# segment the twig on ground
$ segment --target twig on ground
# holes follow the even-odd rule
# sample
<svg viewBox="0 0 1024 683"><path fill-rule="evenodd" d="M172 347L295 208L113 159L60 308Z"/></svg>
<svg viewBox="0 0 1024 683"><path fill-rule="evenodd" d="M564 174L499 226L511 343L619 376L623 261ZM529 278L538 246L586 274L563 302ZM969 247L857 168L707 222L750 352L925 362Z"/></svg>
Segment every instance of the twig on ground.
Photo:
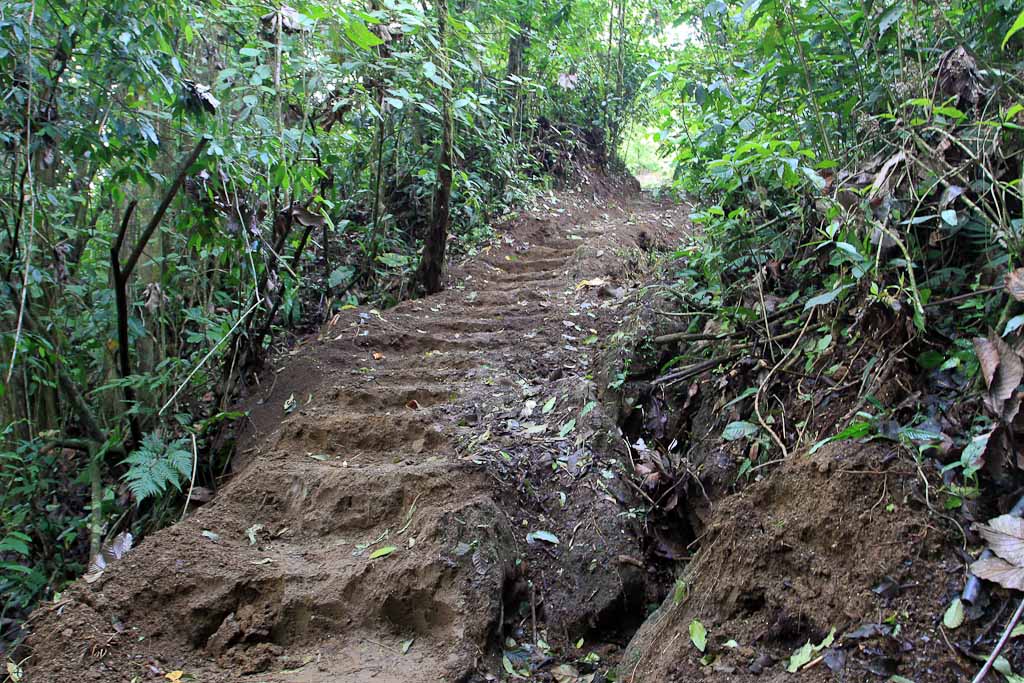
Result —
<svg viewBox="0 0 1024 683"><path fill-rule="evenodd" d="M987 675L991 669L993 664L1008 640L1011 633L1024 612L1024 599L1021 600L1017 608L1007 625L999 640L981 669L975 677L972 683L981 683Z"/></svg>

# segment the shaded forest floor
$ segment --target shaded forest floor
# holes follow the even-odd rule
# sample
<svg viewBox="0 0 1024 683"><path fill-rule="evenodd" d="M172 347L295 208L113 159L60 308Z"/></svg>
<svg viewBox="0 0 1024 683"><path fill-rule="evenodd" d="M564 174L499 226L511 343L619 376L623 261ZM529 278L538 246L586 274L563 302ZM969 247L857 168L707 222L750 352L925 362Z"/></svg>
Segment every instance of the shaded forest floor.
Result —
<svg viewBox="0 0 1024 683"><path fill-rule="evenodd" d="M895 674L917 681L960 681L971 664L939 626L948 600L963 584L956 531L928 501L930 478L894 447L835 444L759 474L744 488L735 472L743 454L717 438L725 410L712 378L695 398L691 442L702 445L678 502L656 520L644 518L645 497L636 468L644 446L610 361L625 351L629 329L648 313L643 295L659 249L673 248L688 231L688 207L645 199L619 189L609 198L589 192L548 195L500 230L499 240L477 257L453 269L447 292L386 310L352 309L342 313L283 357L252 400L232 479L214 499L175 526L149 537L91 584L80 582L33 616L27 670L31 682L167 680L289 682L551 680L564 683L607 680L887 680ZM831 639L799 675L785 672L793 651ZM695 647L694 621L708 632L703 653ZM986 620L971 629L981 640Z"/></svg>

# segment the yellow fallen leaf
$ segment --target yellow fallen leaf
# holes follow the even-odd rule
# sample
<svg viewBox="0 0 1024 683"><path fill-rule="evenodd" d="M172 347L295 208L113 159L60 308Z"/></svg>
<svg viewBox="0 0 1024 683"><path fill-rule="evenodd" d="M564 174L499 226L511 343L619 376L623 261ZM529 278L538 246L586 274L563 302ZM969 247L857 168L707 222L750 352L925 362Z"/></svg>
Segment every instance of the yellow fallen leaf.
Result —
<svg viewBox="0 0 1024 683"><path fill-rule="evenodd" d="M594 278L592 279L587 279L583 280L576 285L576 290L582 289L586 287L599 287L607 284L607 281L602 278Z"/></svg>
<svg viewBox="0 0 1024 683"><path fill-rule="evenodd" d="M183 675L183 671L179 670L175 670L166 674L165 677L170 681L175 682L181 680Z"/></svg>
<svg viewBox="0 0 1024 683"><path fill-rule="evenodd" d="M385 358L384 354L379 352L373 352L372 356L374 360L381 360Z"/></svg>

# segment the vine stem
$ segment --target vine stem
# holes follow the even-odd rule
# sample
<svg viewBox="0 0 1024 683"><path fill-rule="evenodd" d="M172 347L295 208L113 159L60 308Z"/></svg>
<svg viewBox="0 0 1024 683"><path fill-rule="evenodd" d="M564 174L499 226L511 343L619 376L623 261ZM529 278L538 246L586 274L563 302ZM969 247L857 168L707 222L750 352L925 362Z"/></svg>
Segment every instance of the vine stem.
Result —
<svg viewBox="0 0 1024 683"><path fill-rule="evenodd" d="M33 0L30 6L28 20L27 62L28 82L25 112L25 162L30 196L29 207L29 232L25 252L23 277L16 329L11 358L6 378L5 384L10 385L15 365L19 343L23 331L24 315L27 302L27 290L32 248L35 232L35 220L36 198L34 184L34 175L32 171L32 95L33 81L32 58L32 36L36 4ZM11 246L16 250L16 244Z"/></svg>
<svg viewBox="0 0 1024 683"><path fill-rule="evenodd" d="M192 443L193 455L193 463L189 489L186 498L181 517L182 522L185 518L187 513L188 507L192 493L193 493L197 470L198 454L196 438L194 433L190 433Z"/></svg>
<svg viewBox="0 0 1024 683"><path fill-rule="evenodd" d="M1024 599L1022 599L1007 625L999 640L981 669L975 677L972 683L981 683L990 671L995 661L1008 640L1011 633L1024 612Z"/></svg>

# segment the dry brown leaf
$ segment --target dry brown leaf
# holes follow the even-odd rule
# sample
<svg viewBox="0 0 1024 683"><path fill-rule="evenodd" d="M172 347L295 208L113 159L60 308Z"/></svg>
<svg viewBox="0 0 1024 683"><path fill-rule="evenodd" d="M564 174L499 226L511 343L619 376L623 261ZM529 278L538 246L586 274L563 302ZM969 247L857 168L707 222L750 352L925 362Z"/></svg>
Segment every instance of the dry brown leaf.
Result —
<svg viewBox="0 0 1024 683"><path fill-rule="evenodd" d="M896 153L883 164L876 176L870 192L869 198L874 199L888 193L890 177L895 167L900 163L906 160L905 154L901 151Z"/></svg>
<svg viewBox="0 0 1024 683"><path fill-rule="evenodd" d="M1024 301L1024 266L1014 270L1007 274L1004 285L1006 292L1010 294L1016 301Z"/></svg>
<svg viewBox="0 0 1024 683"><path fill-rule="evenodd" d="M999 364L992 382L989 387L992 399L1000 404L1010 398L1024 377L1024 366L1019 355L1003 341L996 336L990 340L999 355Z"/></svg>
<svg viewBox="0 0 1024 683"><path fill-rule="evenodd" d="M986 540L994 553L1003 559L1016 565L1024 566L1024 519L1011 515L1003 515L989 520L988 524L978 524L977 528L982 537Z"/></svg>
<svg viewBox="0 0 1024 683"><path fill-rule="evenodd" d="M1006 588L1020 590L1024 590L1024 568L1013 565L1001 559L993 557L977 560L970 567L971 572L979 578L997 583Z"/></svg>
<svg viewBox="0 0 1024 683"><path fill-rule="evenodd" d="M979 337L973 339L974 350L979 361L982 373L987 387L991 386L1000 358L998 351L990 341L989 339Z"/></svg>
<svg viewBox="0 0 1024 683"><path fill-rule="evenodd" d="M304 227L323 227L325 224L325 220L322 215L315 214L302 207L293 207L292 212L292 216L298 223Z"/></svg>

